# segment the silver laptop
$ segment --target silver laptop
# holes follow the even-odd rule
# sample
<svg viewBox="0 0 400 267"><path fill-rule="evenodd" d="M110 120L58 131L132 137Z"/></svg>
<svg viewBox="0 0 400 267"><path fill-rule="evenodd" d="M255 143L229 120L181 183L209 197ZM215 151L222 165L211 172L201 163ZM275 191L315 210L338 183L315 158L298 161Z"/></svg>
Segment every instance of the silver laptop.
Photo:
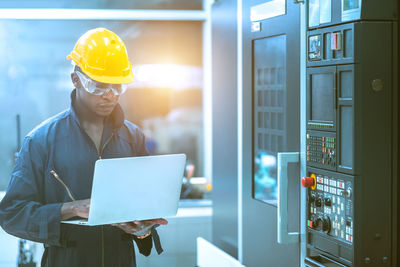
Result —
<svg viewBox="0 0 400 267"><path fill-rule="evenodd" d="M65 221L61 221L65 223L84 225L92 226L140 220L159 218L166 218L176 216L177 212L186 158L186 154L173 154L167 155L138 157L107 159L103 159L97 160L95 166L89 213L88 219Z"/></svg>

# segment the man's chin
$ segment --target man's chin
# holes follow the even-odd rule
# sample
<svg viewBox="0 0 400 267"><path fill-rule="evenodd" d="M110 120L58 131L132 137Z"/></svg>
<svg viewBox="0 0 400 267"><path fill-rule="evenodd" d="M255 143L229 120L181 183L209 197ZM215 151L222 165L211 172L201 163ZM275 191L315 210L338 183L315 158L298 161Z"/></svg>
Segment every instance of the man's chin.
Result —
<svg viewBox="0 0 400 267"><path fill-rule="evenodd" d="M113 109L100 109L96 111L96 114L99 116L106 117L110 115L112 113Z"/></svg>

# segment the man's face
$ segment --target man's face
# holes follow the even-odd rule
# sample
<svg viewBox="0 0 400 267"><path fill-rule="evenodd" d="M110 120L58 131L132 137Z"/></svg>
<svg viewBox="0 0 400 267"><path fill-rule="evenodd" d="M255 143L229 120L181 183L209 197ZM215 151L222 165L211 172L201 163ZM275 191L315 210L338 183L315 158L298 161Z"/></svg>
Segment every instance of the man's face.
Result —
<svg viewBox="0 0 400 267"><path fill-rule="evenodd" d="M106 93L102 95L95 95L88 92L81 86L79 79L75 73L72 77L74 84L77 89L77 98L91 111L98 116L105 117L111 114L112 111L117 104L119 99L119 95L114 95L111 90Z"/></svg>

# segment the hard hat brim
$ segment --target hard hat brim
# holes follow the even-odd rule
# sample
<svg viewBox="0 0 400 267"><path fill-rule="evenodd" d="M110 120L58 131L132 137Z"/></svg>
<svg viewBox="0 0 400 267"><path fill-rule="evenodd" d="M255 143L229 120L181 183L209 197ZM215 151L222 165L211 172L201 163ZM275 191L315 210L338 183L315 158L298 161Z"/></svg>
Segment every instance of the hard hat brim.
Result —
<svg viewBox="0 0 400 267"><path fill-rule="evenodd" d="M74 58L74 54L72 53L65 57L69 60L73 60L74 64L78 65L83 73L84 73L90 78L95 81L103 83L114 84L129 84L133 82L134 81L134 77L132 71L132 67L130 64L129 73L127 76L111 76L97 75L89 73L83 68L78 60Z"/></svg>
<svg viewBox="0 0 400 267"><path fill-rule="evenodd" d="M88 76L88 77L95 81L103 83L114 84L129 84L133 82L134 78L132 70L128 76L120 77L115 77L99 76L83 72Z"/></svg>

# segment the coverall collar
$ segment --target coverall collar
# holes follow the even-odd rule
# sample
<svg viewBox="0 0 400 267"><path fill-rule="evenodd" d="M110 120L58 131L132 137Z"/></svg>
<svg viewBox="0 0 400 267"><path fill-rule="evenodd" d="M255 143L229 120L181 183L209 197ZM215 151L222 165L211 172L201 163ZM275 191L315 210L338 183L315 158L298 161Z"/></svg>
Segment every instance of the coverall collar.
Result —
<svg viewBox="0 0 400 267"><path fill-rule="evenodd" d="M106 117L105 122L105 128L111 128L111 130L116 130L120 128L123 125L124 121L124 114L122 109L120 105L118 104L117 104L109 116ZM80 127L82 126L81 125L78 113L76 109L76 104L77 106L76 99L76 89L74 89L71 93L71 105L70 110L71 116L75 119L79 126Z"/></svg>

